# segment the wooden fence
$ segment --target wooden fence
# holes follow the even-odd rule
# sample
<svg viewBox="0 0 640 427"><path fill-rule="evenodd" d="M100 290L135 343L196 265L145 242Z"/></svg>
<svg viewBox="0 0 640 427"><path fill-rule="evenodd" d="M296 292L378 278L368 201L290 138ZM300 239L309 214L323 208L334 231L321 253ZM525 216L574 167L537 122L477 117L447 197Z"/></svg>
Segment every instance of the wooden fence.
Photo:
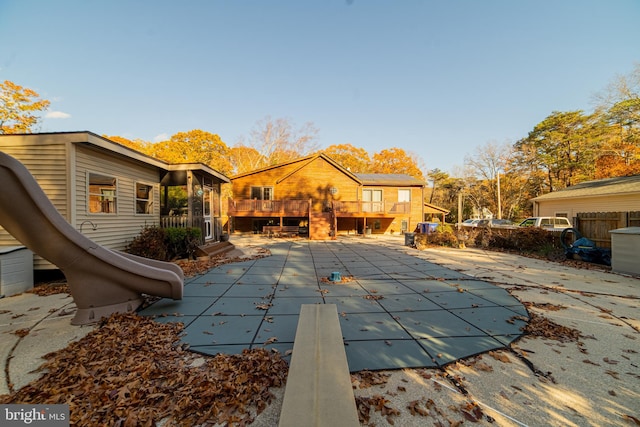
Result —
<svg viewBox="0 0 640 427"><path fill-rule="evenodd" d="M629 212L594 212L578 213L574 221L575 226L583 236L595 242L598 247L607 248L611 248L611 236L609 231L620 228L636 226L640 226L640 211L633 211Z"/></svg>

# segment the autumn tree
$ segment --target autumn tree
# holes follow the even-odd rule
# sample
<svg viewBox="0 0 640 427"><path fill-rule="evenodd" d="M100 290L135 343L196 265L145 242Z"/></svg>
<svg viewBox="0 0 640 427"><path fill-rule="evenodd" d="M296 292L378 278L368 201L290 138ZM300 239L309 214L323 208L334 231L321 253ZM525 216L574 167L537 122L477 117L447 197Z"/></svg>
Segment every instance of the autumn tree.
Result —
<svg viewBox="0 0 640 427"><path fill-rule="evenodd" d="M371 160L367 151L363 148L355 147L350 144L337 144L335 145L331 145L321 151L346 169L353 173L365 173L370 171Z"/></svg>
<svg viewBox="0 0 640 427"><path fill-rule="evenodd" d="M232 167L232 174L239 174L257 169L266 164L266 161L263 155L258 152L255 148L246 146L242 144L237 144L230 148L230 160Z"/></svg>
<svg viewBox="0 0 640 427"><path fill-rule="evenodd" d="M268 116L256 123L250 134L249 144L245 144L241 142L237 145L245 145L254 149L260 154L262 163L257 166L262 167L282 163L309 154L317 149L317 137L318 131L311 122L306 123L297 129L288 119L283 118L273 119Z"/></svg>
<svg viewBox="0 0 640 427"><path fill-rule="evenodd" d="M20 86L10 81L6 80L0 84L0 134L31 133L40 119L35 113L45 111L49 106L51 102L39 98L39 94L31 89Z"/></svg>
<svg viewBox="0 0 640 427"><path fill-rule="evenodd" d="M418 165L418 156L406 152L400 148L389 148L374 154L372 160L372 164L370 170L371 173L393 174L405 174L424 181L425 180L423 174Z"/></svg>
<svg viewBox="0 0 640 427"><path fill-rule="evenodd" d="M140 139L132 140L123 137L117 136L112 136L102 135L106 138L112 141L125 146L132 149L146 154L150 151L151 143Z"/></svg>
<svg viewBox="0 0 640 427"><path fill-rule="evenodd" d="M169 140L156 143L150 146L147 154L171 163L200 162L224 174L231 174L232 168L229 157L229 148L221 139L217 134L213 134L202 130L193 130L186 132L180 132L171 136Z"/></svg>
<svg viewBox="0 0 640 427"><path fill-rule="evenodd" d="M603 139L599 157L596 162L596 178L601 178L640 174L640 64L636 64L634 70L627 76L618 76L604 91L595 97L599 102L597 110L602 113L602 118L606 126L606 131Z"/></svg>

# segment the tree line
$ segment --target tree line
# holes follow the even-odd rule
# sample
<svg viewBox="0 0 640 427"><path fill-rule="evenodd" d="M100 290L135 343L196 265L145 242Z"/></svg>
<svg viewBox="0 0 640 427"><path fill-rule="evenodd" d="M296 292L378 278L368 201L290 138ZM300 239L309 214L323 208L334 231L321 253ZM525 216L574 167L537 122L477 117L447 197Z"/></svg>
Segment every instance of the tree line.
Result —
<svg viewBox="0 0 640 427"><path fill-rule="evenodd" d="M462 218L488 211L503 218L518 219L531 215L532 206L530 200L535 197L583 182L598 179L636 175L640 173L640 64L636 64L630 74L616 77L604 90L594 95L595 108L592 113L581 110L569 111L554 111L538 124L524 137L513 143L487 142L472 154L465 157L464 166L454 177L438 169L429 170L426 174L432 189L430 199L433 203L449 208L452 212L454 222L457 217L458 195L462 194L464 200Z"/></svg>
<svg viewBox="0 0 640 427"><path fill-rule="evenodd" d="M382 150L371 155L363 148L347 144L335 144L322 149L318 149L318 129L310 122L298 127L288 119L266 117L256 123L247 136L230 146L216 134L198 129L176 133L163 142L131 140L115 135L104 137L146 154L172 163L201 162L228 176L266 167L317 153L324 153L353 173L388 173L405 174L428 182L427 202L449 209L452 214L450 221L457 220L459 196L463 199L463 218L484 212L515 220L531 214L531 198L588 180L640 174L640 63L629 74L618 77L594 97L595 107L593 112L578 111L554 111L522 138L514 143L487 142L465 158L463 167L452 175L436 168L426 171L421 156L397 147ZM36 130L40 119L37 114L49 108L49 101L42 99L32 90L7 81L0 83L0 133L30 133Z"/></svg>

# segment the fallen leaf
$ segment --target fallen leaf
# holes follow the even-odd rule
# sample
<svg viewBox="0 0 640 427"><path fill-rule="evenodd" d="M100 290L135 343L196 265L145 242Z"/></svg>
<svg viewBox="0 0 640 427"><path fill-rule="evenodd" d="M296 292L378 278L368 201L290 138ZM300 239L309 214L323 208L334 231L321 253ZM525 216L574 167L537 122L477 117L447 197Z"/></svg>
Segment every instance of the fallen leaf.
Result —
<svg viewBox="0 0 640 427"><path fill-rule="evenodd" d="M619 373L615 371L609 370L605 370L605 373L616 379L619 379Z"/></svg>
<svg viewBox="0 0 640 427"><path fill-rule="evenodd" d="M511 361L509 357L504 353L494 351L490 351L488 354L493 358L504 363L511 363Z"/></svg>

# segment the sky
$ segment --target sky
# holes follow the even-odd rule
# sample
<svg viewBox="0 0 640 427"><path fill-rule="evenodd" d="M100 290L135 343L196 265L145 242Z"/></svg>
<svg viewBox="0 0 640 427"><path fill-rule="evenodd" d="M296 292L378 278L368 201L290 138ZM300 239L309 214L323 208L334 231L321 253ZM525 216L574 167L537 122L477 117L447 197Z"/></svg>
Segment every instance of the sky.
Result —
<svg viewBox="0 0 640 427"><path fill-rule="evenodd" d="M486 144L511 144L524 137L554 111L594 110L593 97L620 76L628 75L640 60L640 0L101 0L0 0L0 78L34 90L52 103L40 125L39 132L84 131L150 141L166 140L175 133L199 129L219 135L228 146L250 139L251 131L266 117L286 119L297 128L310 121L318 131L317 145L351 144L371 154L396 146L415 156L425 172L434 168L453 173Z"/></svg>

